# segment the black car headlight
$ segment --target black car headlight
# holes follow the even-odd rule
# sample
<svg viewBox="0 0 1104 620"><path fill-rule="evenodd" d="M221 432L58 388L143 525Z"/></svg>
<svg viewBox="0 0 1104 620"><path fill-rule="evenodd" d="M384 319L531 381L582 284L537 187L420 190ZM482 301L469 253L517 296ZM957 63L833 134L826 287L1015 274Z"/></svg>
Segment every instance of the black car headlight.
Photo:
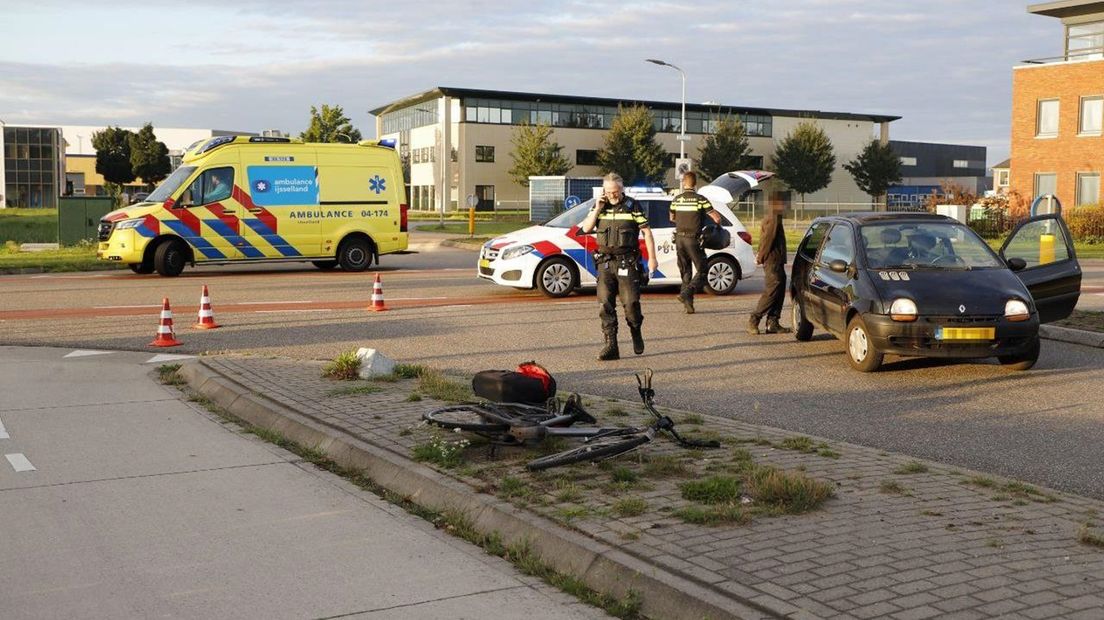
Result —
<svg viewBox="0 0 1104 620"><path fill-rule="evenodd" d="M1019 299L1010 299L1005 303L1004 317L1010 321L1027 321L1030 317L1030 309L1026 303Z"/></svg>
<svg viewBox="0 0 1104 620"><path fill-rule="evenodd" d="M893 321L910 322L917 320L918 312L916 304L913 300L906 298L897 298L891 304L889 313Z"/></svg>

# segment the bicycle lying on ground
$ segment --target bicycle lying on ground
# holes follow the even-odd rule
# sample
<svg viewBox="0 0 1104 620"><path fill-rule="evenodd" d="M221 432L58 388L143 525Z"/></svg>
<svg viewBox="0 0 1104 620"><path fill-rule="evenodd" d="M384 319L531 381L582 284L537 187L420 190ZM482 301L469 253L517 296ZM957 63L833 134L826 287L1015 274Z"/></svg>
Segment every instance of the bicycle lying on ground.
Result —
<svg viewBox="0 0 1104 620"><path fill-rule="evenodd" d="M485 403L450 406L425 413L423 418L428 422L446 429L471 432L488 438L497 444L520 445L550 437L583 438L584 445L536 459L525 465L531 472L581 462L596 462L617 456L654 440L657 434L665 433L683 448L718 448L720 443L713 440L695 440L682 437L675 429L674 421L668 416L660 414L655 408L652 384L653 370L648 369L636 375L638 390L645 408L654 418L653 424L642 427L572 427L575 422L596 423L595 418L584 409L578 394L571 394L560 409L555 398L543 407L512 403Z"/></svg>

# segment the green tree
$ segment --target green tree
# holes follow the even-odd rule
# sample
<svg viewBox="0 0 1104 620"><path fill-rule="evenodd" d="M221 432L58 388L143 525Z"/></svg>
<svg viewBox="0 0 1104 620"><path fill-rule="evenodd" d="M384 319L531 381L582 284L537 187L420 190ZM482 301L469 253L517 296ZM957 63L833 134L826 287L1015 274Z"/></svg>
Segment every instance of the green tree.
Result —
<svg viewBox="0 0 1104 620"><path fill-rule="evenodd" d="M750 164L749 144L744 125L735 117L727 116L718 120L715 132L707 136L699 150L699 157L695 160L698 174L704 181L708 182L728 172L745 168Z"/></svg>
<svg viewBox="0 0 1104 620"><path fill-rule="evenodd" d="M825 132L813 122L806 121L801 123L778 144L773 157L773 161L776 177L792 189L800 194L803 203L806 194L815 192L828 186L837 161L832 144Z"/></svg>
<svg viewBox="0 0 1104 620"><path fill-rule="evenodd" d="M902 177L900 159L889 144L882 144L877 140L872 139L854 160L847 162L843 166L852 176L859 188L872 197L872 201L876 203L878 198L886 192L889 186L901 181Z"/></svg>
<svg viewBox="0 0 1104 620"><path fill-rule="evenodd" d="M636 105L628 108L619 107L618 114L613 120L602 149L598 153L599 168L603 173L614 172L620 175L627 184L662 184L668 167L666 151L655 140L655 130L653 117L645 106Z"/></svg>
<svg viewBox="0 0 1104 620"><path fill-rule="evenodd" d="M117 199L121 192L122 185L134 181L136 177L132 167L131 160L130 139L134 134L127 130L116 127L108 127L103 130L93 133L91 140L93 146L96 150L96 162L95 171L105 179L105 188L110 196Z"/></svg>
<svg viewBox="0 0 1104 620"><path fill-rule="evenodd" d="M152 125L147 123L136 133L132 133L129 137L130 161L133 174L148 184L156 185L171 173L171 163L169 158L167 146L156 139Z"/></svg>
<svg viewBox="0 0 1104 620"><path fill-rule="evenodd" d="M514 164L508 172L521 186L529 187L529 176L557 176L565 174L574 167L571 161L561 153L563 146L552 140L553 129L547 124L530 125L522 124L515 129L511 139L514 149L511 153Z"/></svg>
<svg viewBox="0 0 1104 620"><path fill-rule="evenodd" d="M361 140L361 132L356 129L345 115L341 106L331 106L323 104L321 110L311 105L311 116L308 128L299 135L304 142L322 142L327 143L344 142L355 143Z"/></svg>

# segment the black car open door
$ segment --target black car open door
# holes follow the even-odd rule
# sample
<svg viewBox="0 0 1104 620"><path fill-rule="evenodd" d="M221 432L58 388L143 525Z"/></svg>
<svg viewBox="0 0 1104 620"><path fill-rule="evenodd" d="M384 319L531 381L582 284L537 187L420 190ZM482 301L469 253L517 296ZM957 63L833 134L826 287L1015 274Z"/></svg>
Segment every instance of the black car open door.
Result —
<svg viewBox="0 0 1104 620"><path fill-rule="evenodd" d="M1060 320L1069 316L1076 305L1080 294L1082 274L1068 229L1059 214L1049 214L1034 217L1022 223L1014 229L1000 250L1000 255L1027 287L1034 299L1042 323Z"/></svg>

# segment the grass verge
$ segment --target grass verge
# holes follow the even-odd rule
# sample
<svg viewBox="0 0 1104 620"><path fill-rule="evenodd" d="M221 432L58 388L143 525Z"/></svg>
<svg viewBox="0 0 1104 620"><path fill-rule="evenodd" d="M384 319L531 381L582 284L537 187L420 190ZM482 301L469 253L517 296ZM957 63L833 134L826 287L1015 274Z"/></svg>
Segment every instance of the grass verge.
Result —
<svg viewBox="0 0 1104 620"><path fill-rule="evenodd" d="M1053 323L1059 326L1090 331L1104 332L1104 312L1096 311L1092 311L1074 310L1069 318Z"/></svg>
<svg viewBox="0 0 1104 620"><path fill-rule="evenodd" d="M13 251L12 246L6 246L0 249L0 271L15 271L23 269L41 269L46 272L62 272L108 270L124 268L126 266L116 262L97 260L95 247L86 247L76 246L38 252L25 252Z"/></svg>
<svg viewBox="0 0 1104 620"><path fill-rule="evenodd" d="M58 241L57 209L4 208L0 210L0 242L11 241L18 243L54 243Z"/></svg>

